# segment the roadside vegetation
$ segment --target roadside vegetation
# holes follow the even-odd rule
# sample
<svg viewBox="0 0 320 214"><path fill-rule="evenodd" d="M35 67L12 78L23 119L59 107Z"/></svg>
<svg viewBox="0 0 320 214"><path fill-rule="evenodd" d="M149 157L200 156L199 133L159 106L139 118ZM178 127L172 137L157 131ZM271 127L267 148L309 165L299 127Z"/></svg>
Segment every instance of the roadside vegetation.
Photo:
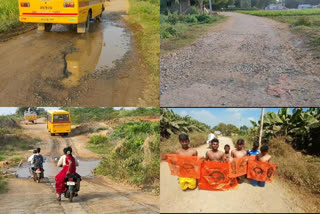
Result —
<svg viewBox="0 0 320 214"><path fill-rule="evenodd" d="M160 39L159 35L160 29L160 23L159 25L160 16L159 12L160 8L160 0L129 0L130 5L128 21L136 28L135 34L141 54L144 60L144 64L149 72L151 70L153 84L153 88L151 90L158 93L160 87L159 83L160 79L160 75L159 64L160 66L159 58L160 52L159 48L160 44Z"/></svg>
<svg viewBox="0 0 320 214"><path fill-rule="evenodd" d="M75 124L86 123L94 121L103 121L110 120L116 118L132 117L141 116L160 116L160 108L144 108L140 107L135 109L129 109L131 110L125 109L123 108L119 110L115 110L114 108L110 107L103 108L95 107L84 107L76 108L68 107L64 107L60 109L62 109L70 112L72 123Z"/></svg>
<svg viewBox="0 0 320 214"><path fill-rule="evenodd" d="M183 117L175 113L171 110L165 108L161 108L160 127L161 145L160 149L161 153L161 159L164 159L166 153L175 153L176 150L181 147L178 138L179 134L185 133L184 134L189 134L190 144L191 147L197 147L201 145L205 144L208 134L209 134L210 126L207 125L194 119L189 116L185 116Z"/></svg>
<svg viewBox="0 0 320 214"><path fill-rule="evenodd" d="M23 134L21 128L18 123L13 116L0 116L0 164L1 162L0 169L0 193L6 192L7 188L6 189L7 182L6 175L3 175L3 171L9 168L18 166L19 162L24 159L24 152L31 149L35 148L35 145L41 140L39 139L30 138L30 137Z"/></svg>
<svg viewBox="0 0 320 214"><path fill-rule="evenodd" d="M160 47L162 55L170 51L181 48L191 43L210 29L212 25L225 18L224 16L220 15L210 15L206 13L202 12L196 7L191 7L187 13L179 15L178 12L170 13L172 12L166 12L160 15L160 24L161 26L160 31L161 45Z"/></svg>
<svg viewBox="0 0 320 214"><path fill-rule="evenodd" d="M291 28L291 31L296 33L302 36L306 36L309 44L314 46L318 48L320 47L320 9L305 9L303 10L279 10L275 11L275 10L264 11L260 10L254 11L238 11L236 12L252 15L266 17L282 22L289 24Z"/></svg>
<svg viewBox="0 0 320 214"><path fill-rule="evenodd" d="M15 27L23 25L20 21L19 23L19 15L18 0L1 0L0 3L0 34L3 32L13 29Z"/></svg>
<svg viewBox="0 0 320 214"><path fill-rule="evenodd" d="M128 122L121 123L113 127L113 132L112 132L106 136L102 135L96 135L91 137L88 146L91 151L104 155L100 165L96 170L96 174L101 175L109 176L113 179L120 181L124 181L138 186L145 190L151 190L159 195L160 163L160 137L159 132L160 130L159 123L130 121Z"/></svg>

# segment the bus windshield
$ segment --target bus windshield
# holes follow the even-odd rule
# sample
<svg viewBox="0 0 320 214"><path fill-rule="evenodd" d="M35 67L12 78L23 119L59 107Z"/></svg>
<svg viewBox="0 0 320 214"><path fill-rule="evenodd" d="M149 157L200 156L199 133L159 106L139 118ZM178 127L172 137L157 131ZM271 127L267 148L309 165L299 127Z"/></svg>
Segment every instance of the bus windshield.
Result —
<svg viewBox="0 0 320 214"><path fill-rule="evenodd" d="M57 114L53 115L53 122L69 122L69 115L67 114Z"/></svg>

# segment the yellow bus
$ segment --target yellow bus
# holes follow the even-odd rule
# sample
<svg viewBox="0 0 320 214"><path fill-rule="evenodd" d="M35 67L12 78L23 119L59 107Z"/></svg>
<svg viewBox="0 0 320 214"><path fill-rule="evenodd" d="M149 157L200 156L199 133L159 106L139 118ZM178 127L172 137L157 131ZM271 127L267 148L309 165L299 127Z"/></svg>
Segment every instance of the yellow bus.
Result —
<svg viewBox="0 0 320 214"><path fill-rule="evenodd" d="M67 134L71 132L71 122L70 113L66 111L62 110L48 110L47 113L47 127L48 131L52 134L50 135L53 136L56 134L60 134L69 135Z"/></svg>
<svg viewBox="0 0 320 214"><path fill-rule="evenodd" d="M77 25L77 33L84 33L88 31L90 24L90 20L94 18L99 21L105 8L104 6L105 0L19 0L19 19L21 22L32 23L38 23L38 30L45 31L50 31L53 24L70 24Z"/></svg>

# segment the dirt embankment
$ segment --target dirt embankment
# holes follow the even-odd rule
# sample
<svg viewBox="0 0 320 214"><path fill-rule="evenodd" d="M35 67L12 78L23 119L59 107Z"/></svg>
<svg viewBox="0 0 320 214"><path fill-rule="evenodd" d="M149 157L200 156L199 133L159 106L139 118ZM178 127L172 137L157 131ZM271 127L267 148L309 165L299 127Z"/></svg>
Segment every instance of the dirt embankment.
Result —
<svg viewBox="0 0 320 214"><path fill-rule="evenodd" d="M199 190L199 189L184 192L180 189L177 177L170 174L170 170L167 162L162 162L161 165L160 189L161 193L160 198L160 212L184 212L188 213L199 212L203 213L208 212L214 213L219 212L237 213L238 212L243 213L252 212L256 213L275 212L285 213L300 212L306 212L304 209L306 205L302 203L300 198L296 195L281 182L276 179L271 183L267 183L264 188L252 186L249 180L239 185L237 189L222 192L216 191ZM218 149L223 150L224 144L229 144L233 150L234 146L231 139L227 137L219 137L220 144ZM198 156L204 156L207 150L208 145L204 145L197 148Z"/></svg>
<svg viewBox="0 0 320 214"><path fill-rule="evenodd" d="M304 106L317 105L320 100L316 89L320 86L320 58L313 55L309 48L304 44L302 39L290 33L288 25L270 19L235 13L223 13L229 17L226 21L215 26L212 30L189 46L161 57L160 62L161 79L160 102L161 106L212 106L241 106L245 107L270 106Z"/></svg>
<svg viewBox="0 0 320 214"><path fill-rule="evenodd" d="M83 176L79 197L74 198L74 202L70 203L63 197L60 203L55 198L55 183L54 176L60 169L54 166L55 163L51 163L53 157L58 157L62 155L62 149L67 146L72 146L75 156L80 159L80 164L77 170L81 176L81 171L87 171L91 169L82 169L88 167L86 160L100 159L100 156L86 149L91 133L67 137L57 136L52 136L47 132L46 125L44 118L40 118L37 124L26 125L22 123L21 125L25 134L34 137L41 139L40 147L43 155L47 157L45 165L45 177L39 185L32 180L27 178L10 178L8 186L9 192L1 195L0 204L3 213L98 213L159 213L159 197L149 193L139 191L137 188L121 183L115 182L105 177L101 176L94 177L90 176ZM31 150L26 154L26 158L31 154ZM101 125L106 126L105 124L95 124L101 128ZM105 132L105 129L100 132Z"/></svg>

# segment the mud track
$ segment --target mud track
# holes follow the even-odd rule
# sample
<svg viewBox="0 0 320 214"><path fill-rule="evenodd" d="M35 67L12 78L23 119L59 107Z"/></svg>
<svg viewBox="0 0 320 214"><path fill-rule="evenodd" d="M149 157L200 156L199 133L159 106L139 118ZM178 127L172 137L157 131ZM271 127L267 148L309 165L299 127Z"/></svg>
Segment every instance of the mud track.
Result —
<svg viewBox="0 0 320 214"><path fill-rule="evenodd" d="M78 34L67 27L62 25L54 25L52 32L40 32L35 30L22 34L4 42L0 42L0 105L5 106L153 106L160 102L149 87L151 75L144 67L142 58L139 53L133 32L137 30L130 26L125 19L129 6L128 0L114 0L106 3L101 23L92 20L90 24L90 31L85 34Z"/></svg>
<svg viewBox="0 0 320 214"><path fill-rule="evenodd" d="M189 46L161 57L160 61L161 81L160 102L161 106L209 107L234 106L240 107L277 106L315 106L319 104L320 98L317 89L320 85L320 57L315 55L299 37L290 33L288 25L268 19L236 13L224 13L229 19L213 27L212 30Z"/></svg>
<svg viewBox="0 0 320 214"><path fill-rule="evenodd" d="M7 194L2 194L0 199L1 213L42 213L46 214L51 213L73 213L77 214L88 213L159 213L159 198L150 193L142 192L135 188L128 185L117 183L103 176L83 176L79 193L79 197L74 198L73 203L69 203L67 199L62 196L62 201L58 202L55 198L55 183L54 176L48 176L48 174L61 170L57 168L52 170L46 169L47 163L45 164L45 177L39 185L29 178L13 178L9 179L9 190ZM72 137L52 136L47 132L45 123L43 117L38 124L32 125L22 125L25 134L42 139L40 145L42 155L51 157L45 161L51 161L53 157L60 157L62 150L67 145L72 146L75 155L79 158L99 158L100 156L86 149L88 137L81 135ZM84 167L80 160L80 166L76 169L81 172L81 166Z"/></svg>

